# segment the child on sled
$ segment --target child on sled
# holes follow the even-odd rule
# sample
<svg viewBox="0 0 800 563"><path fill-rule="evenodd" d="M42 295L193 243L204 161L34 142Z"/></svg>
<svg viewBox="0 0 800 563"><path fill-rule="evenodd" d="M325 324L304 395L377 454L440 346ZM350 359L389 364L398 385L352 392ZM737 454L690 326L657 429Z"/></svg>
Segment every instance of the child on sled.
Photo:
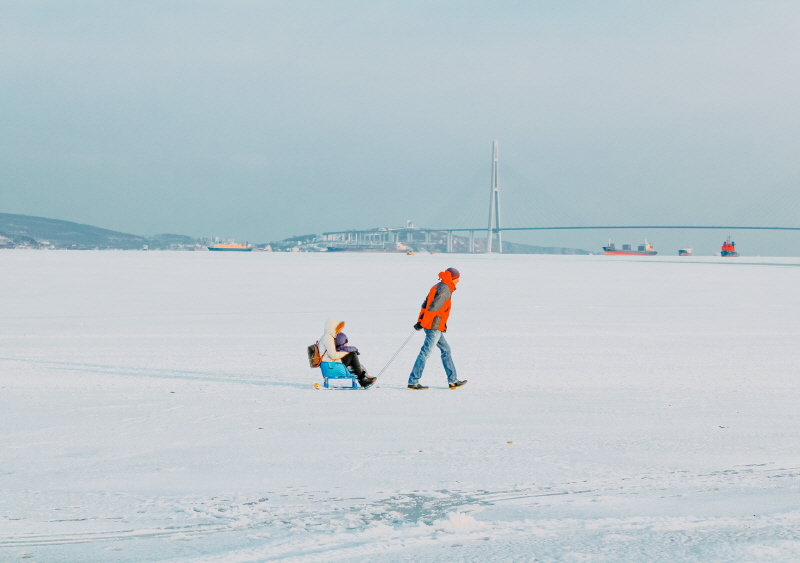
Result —
<svg viewBox="0 0 800 563"><path fill-rule="evenodd" d="M341 332L344 327L345 322L338 322L333 319L329 319L325 325L325 332L318 343L319 353L323 361L338 361L345 365L352 374L357 376L359 384L363 387L367 387L373 384L377 378L369 376L366 369L360 362L358 349L352 346L348 346L348 340L346 335Z"/></svg>

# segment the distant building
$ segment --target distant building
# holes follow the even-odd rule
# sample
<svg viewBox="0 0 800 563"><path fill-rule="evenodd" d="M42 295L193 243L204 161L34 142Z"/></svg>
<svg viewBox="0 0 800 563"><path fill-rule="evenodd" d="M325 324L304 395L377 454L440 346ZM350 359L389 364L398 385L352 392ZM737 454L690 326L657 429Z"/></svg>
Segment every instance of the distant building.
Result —
<svg viewBox="0 0 800 563"><path fill-rule="evenodd" d="M451 231L442 231L415 227L409 220L406 227L396 228L376 228L364 230L354 230L323 233L315 242L320 246L325 245L328 251L395 252L417 251L440 252L483 252L485 248L485 240L475 238L475 231L470 231L468 236L457 236Z"/></svg>
<svg viewBox="0 0 800 563"><path fill-rule="evenodd" d="M372 229L325 232L320 235L310 235L296 236L271 243L272 250L281 251L322 252L383 252L394 253L417 252L444 253L482 253L486 251L486 230L466 231L465 235L457 235L452 231L443 231L416 227L409 221L406 227L394 228L381 227ZM556 247L542 247L504 241L503 252L515 254L592 254L586 250Z"/></svg>

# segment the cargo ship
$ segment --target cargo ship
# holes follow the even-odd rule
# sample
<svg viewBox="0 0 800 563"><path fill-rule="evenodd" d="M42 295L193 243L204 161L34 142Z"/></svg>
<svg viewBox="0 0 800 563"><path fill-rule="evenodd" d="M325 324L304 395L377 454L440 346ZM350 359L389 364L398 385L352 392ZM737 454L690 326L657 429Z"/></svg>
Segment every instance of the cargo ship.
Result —
<svg viewBox="0 0 800 563"><path fill-rule="evenodd" d="M679 249L678 254L680 256L692 256L693 254L693 249L688 247L684 247L686 248Z"/></svg>
<svg viewBox="0 0 800 563"><path fill-rule="evenodd" d="M609 240L608 246L603 247L604 255L625 255L648 256L653 256L657 254L653 246L648 243L646 238L644 244L638 246L638 250L633 250L629 244L623 244L621 249L617 249L613 243Z"/></svg>
<svg viewBox="0 0 800 563"><path fill-rule="evenodd" d="M218 243L220 244L215 244L208 247L208 250L213 251L252 251L252 247L246 243Z"/></svg>
<svg viewBox="0 0 800 563"><path fill-rule="evenodd" d="M721 257L738 257L739 255L735 248L735 242L731 242L731 237L729 236L722 246L721 251Z"/></svg>

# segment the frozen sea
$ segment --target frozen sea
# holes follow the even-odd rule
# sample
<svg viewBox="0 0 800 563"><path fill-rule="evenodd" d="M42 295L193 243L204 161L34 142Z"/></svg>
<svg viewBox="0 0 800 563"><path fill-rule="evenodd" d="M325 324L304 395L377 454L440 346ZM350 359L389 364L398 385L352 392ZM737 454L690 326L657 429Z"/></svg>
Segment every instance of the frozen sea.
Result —
<svg viewBox="0 0 800 563"><path fill-rule="evenodd" d="M796 562L800 554L800 259L480 255L382 255L267 253L1 251L0 272L0 560L35 562L460 562L465 561L607 562ZM411 333L421 302L440 271L450 265L462 271L447 335L464 388L449 391L439 357L432 356L422 382L432 388L423 392L406 390L406 380L423 337L418 332L370 391L317 390L318 373L308 367L305 348L319 337L326 318L345 320L345 331L374 375Z"/></svg>

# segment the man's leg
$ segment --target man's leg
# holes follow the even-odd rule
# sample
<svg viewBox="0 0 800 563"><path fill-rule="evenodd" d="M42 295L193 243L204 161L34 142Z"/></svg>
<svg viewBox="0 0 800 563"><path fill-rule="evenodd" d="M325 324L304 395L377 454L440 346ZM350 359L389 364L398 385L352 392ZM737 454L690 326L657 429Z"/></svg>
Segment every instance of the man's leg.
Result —
<svg viewBox="0 0 800 563"><path fill-rule="evenodd" d="M455 366L452 358L451 349L445 338L443 333L440 333L441 335L437 343L438 346L441 351L441 355L444 368L447 375L448 383L450 384L454 383L458 380Z"/></svg>
<svg viewBox="0 0 800 563"><path fill-rule="evenodd" d="M357 376L361 376L364 375L364 370L360 363L359 356L354 352L348 352L341 360L344 365L350 369L351 373Z"/></svg>
<svg viewBox="0 0 800 563"><path fill-rule="evenodd" d="M414 385L418 383L421 377L428 357L429 357L442 334L439 330L433 330L425 329L425 340L416 360L409 378L408 385Z"/></svg>

